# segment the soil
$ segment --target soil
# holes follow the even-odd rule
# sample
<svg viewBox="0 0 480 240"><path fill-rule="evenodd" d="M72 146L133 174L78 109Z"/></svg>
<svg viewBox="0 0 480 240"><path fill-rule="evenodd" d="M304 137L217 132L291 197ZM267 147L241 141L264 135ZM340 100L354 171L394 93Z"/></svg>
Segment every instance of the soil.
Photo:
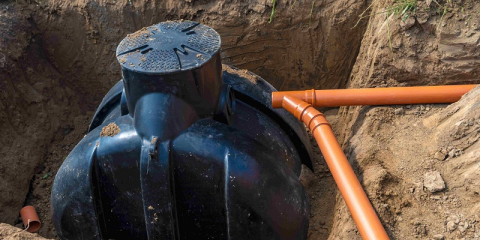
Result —
<svg viewBox="0 0 480 240"><path fill-rule="evenodd" d="M266 79L278 90L340 88L349 88L480 83L480 4L474 0L440 1L417 1L417 11L404 18L383 13L396 1L325 0L311 1L277 1L275 19L268 24L272 8L271 1L191 1L168 0L164 1L88 1L20 0L10 2L0 1L0 125L3 136L0 140L0 221L22 228L19 211L23 205L34 205L43 224L38 235L50 238L56 237L51 221L49 197L54 176L64 159L85 134L93 112L105 94L122 77L115 56L116 46L127 34L161 21L179 19L195 20L213 27L222 37L222 62L239 68L223 68L241 76L249 75L246 69ZM392 239L461 239L479 239L480 197L478 166L480 147L478 141L480 129L480 89L476 88L455 104L364 107L350 107L319 109L325 113L387 231ZM312 139L315 148L314 173L303 167L301 180L308 192L312 207L308 239L361 239L354 223L316 144ZM32 239L30 234L0 223L0 237ZM114 136L120 129L110 127L104 136ZM359 14L365 11L368 16L355 27ZM257 81L252 74L248 79ZM445 5L448 12L442 14Z"/></svg>
<svg viewBox="0 0 480 240"><path fill-rule="evenodd" d="M111 123L104 127L103 127L101 132L100 133L100 137L107 136L112 137L116 135L121 132L121 130L115 123Z"/></svg>
<svg viewBox="0 0 480 240"><path fill-rule="evenodd" d="M0 238L4 240L20 240L18 239L25 240L46 240L48 239L42 237L37 234L33 234L25 231L19 228L16 228L10 225L4 223L0 223Z"/></svg>
<svg viewBox="0 0 480 240"><path fill-rule="evenodd" d="M348 158L356 170L368 195L392 239L480 239L480 233L478 223L480 215L478 189L479 179L477 165L480 156L478 110L480 93L478 86L458 102L450 105L444 104L427 105L342 107L338 115L338 137ZM448 6L445 15L438 13L439 6L430 1L418 1L417 12L407 17L404 21L396 15L379 14L392 5L393 1L374 1L368 27L362 40L361 48L348 83L350 88L454 84L480 84L479 46L480 32L480 5L473 1L440 1L442 11ZM343 201L337 201L336 212L330 239L361 239ZM436 176L434 186L430 180L432 175Z"/></svg>
<svg viewBox="0 0 480 240"><path fill-rule="evenodd" d="M244 70L233 68L228 65L222 64L222 70L227 72L231 74L235 74L241 77L246 79L255 84L257 83L258 79L258 77L247 70L243 69Z"/></svg>

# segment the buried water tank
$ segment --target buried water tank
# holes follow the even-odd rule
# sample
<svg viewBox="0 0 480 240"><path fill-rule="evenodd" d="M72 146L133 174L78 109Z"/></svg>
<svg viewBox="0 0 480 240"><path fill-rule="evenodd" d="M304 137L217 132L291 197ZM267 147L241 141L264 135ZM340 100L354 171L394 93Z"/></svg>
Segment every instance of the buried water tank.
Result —
<svg viewBox="0 0 480 240"><path fill-rule="evenodd" d="M271 109L271 92L276 90L259 76L227 67L231 71L222 71L220 52L221 37L213 29L193 21L174 21L160 23L128 35L118 46L116 54L122 70L122 79L106 95L93 117L88 133L69 154L56 175L51 197L54 226L59 237L63 239L305 239L308 230L309 208L308 197L298 178L302 163L311 168L311 153L308 136L303 125L283 109Z"/></svg>

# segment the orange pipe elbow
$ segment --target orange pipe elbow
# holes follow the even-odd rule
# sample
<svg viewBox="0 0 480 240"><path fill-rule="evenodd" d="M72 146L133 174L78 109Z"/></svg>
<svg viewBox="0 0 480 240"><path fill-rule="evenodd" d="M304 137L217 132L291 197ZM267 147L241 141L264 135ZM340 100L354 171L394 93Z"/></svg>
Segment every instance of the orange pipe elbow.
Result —
<svg viewBox="0 0 480 240"><path fill-rule="evenodd" d="M380 240L389 238L374 209L364 191L347 159L334 135L330 125L322 113L318 111L310 104L291 96L285 96L281 106L307 125L311 131L317 142L330 170L339 189L348 207L360 233L363 239Z"/></svg>
<svg viewBox="0 0 480 240"><path fill-rule="evenodd" d="M317 90L295 91L272 92L272 108L278 108L282 107L282 103L285 96L291 96L304 101L315 107L355 106L356 105L385 105L408 104L448 103L456 102L466 93L477 85L449 85L447 86L433 86L411 87L376 88L354 89Z"/></svg>

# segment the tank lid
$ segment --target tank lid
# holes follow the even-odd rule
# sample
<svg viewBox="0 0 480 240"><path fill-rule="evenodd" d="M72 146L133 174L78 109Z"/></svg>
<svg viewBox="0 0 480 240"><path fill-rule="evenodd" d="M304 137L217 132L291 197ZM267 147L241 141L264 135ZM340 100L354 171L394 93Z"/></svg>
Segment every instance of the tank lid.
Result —
<svg viewBox="0 0 480 240"><path fill-rule="evenodd" d="M123 68L137 72L162 75L191 70L200 67L219 51L221 43L220 35L211 28L199 23L192 21L166 21L140 30L132 34L123 39L117 48L116 53L117 59Z"/></svg>

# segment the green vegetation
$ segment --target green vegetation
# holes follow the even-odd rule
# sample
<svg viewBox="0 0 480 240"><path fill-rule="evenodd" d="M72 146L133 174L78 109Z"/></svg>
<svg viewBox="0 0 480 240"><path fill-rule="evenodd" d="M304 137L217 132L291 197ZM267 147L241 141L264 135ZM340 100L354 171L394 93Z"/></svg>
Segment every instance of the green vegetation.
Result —
<svg viewBox="0 0 480 240"><path fill-rule="evenodd" d="M437 26L436 30L438 30L438 29L441 24L443 20L443 18L447 12L448 9L447 4L452 1L451 0L447 0L447 3L444 5L443 6L440 4L435 0L432 1L439 7L436 10L437 13L442 15ZM462 6L462 10L463 12L463 8Z"/></svg>
<svg viewBox="0 0 480 240"><path fill-rule="evenodd" d="M269 22L270 23L272 22L275 15L275 12L276 0L272 0L272 9Z"/></svg>
<svg viewBox="0 0 480 240"><path fill-rule="evenodd" d="M276 14L276 0L271 0L272 6L272 10L270 16L270 18L268 23L271 23L273 20ZM312 18L314 6L315 6L315 0L312 0L312 5L310 10L309 21L309 25L311 25ZM291 6L291 9L293 9L296 3L296 0L295 0Z"/></svg>
<svg viewBox="0 0 480 240"><path fill-rule="evenodd" d="M402 21L405 21L411 14L415 14L416 13L417 3L416 5L416 0L397 0L395 4L392 6L387 8L386 10L387 16L389 16L393 14L402 18Z"/></svg>
<svg viewBox="0 0 480 240"><path fill-rule="evenodd" d="M311 25L312 16L315 3L315 0L312 0L312 6L310 11L309 26Z"/></svg>
<svg viewBox="0 0 480 240"><path fill-rule="evenodd" d="M359 15L359 18L355 25L351 28L353 28L357 27L360 22L365 18L369 18L368 17L386 13L386 18L387 18L393 14L402 18L402 21L405 21L408 17L409 16L416 13L417 6L416 1L417 0L396 0L394 4L391 6L386 8L385 11L380 12L366 15L366 14L370 9L375 2L375 0Z"/></svg>
<svg viewBox="0 0 480 240"><path fill-rule="evenodd" d="M392 43L390 30L388 17L392 15L396 16L401 17L402 21L405 21L411 14L415 15L417 6L416 4L416 0L397 0L395 4L392 6L387 8L386 11L387 15L385 21L387 21L387 32L389 44L389 47L393 56L394 53Z"/></svg>

